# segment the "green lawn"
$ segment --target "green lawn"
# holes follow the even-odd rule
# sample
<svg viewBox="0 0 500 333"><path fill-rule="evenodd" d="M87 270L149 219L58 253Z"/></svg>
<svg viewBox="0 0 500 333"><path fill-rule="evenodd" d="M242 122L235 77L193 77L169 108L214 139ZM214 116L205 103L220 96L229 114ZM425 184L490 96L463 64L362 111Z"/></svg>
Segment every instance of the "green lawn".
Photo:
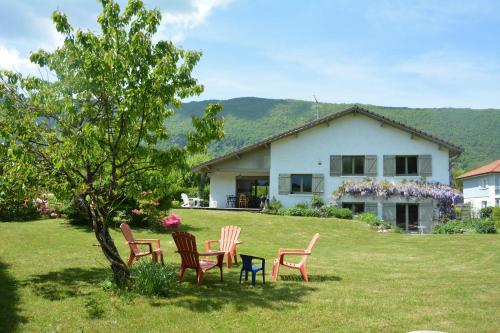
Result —
<svg viewBox="0 0 500 333"><path fill-rule="evenodd" d="M270 281L270 267L279 247L305 248L314 233L319 232L321 237L309 261L310 283L297 280L298 272L281 268L282 279L264 286L238 285L239 267L224 271L224 282L220 282L216 271L205 274L203 286L197 290L194 271L186 271L186 279L171 298L123 297L103 290L99 283L109 276L109 270L92 233L69 225L63 220L48 220L20 223L0 223L0 332L18 331L57 332L136 331L140 332L195 331L237 331L288 332L292 331L345 332L403 332L420 329L429 329L450 332L499 332L500 323L500 235L430 235L382 234L374 232L361 222L329 219L269 216L252 213L245 213L180 210L183 226L196 235L200 246L204 240L217 238L222 225L235 224L242 227L240 252L265 257L269 266L267 277ZM135 230L137 236L143 238L160 237L167 261L177 263L179 259L170 235ZM123 257L129 253L120 233L112 231Z"/></svg>

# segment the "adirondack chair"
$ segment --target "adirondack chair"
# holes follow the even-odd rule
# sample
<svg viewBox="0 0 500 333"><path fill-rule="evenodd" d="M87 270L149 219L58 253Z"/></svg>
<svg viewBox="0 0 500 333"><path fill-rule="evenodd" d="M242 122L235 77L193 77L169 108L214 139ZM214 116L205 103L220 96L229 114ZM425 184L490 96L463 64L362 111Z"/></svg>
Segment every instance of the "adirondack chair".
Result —
<svg viewBox="0 0 500 333"><path fill-rule="evenodd" d="M243 243L238 239L242 228L235 226L226 226L221 229L221 235L219 240L207 240L205 243L206 250L209 252L212 251L211 244L215 243L219 243L219 251L223 251L226 257L226 262L227 268L230 268L234 258L234 263L237 264L237 254L236 249L237 245Z"/></svg>
<svg viewBox="0 0 500 333"><path fill-rule="evenodd" d="M307 249L285 249L281 248L279 251L279 255L277 259L275 259L273 267L272 278L273 281L276 281L279 271L280 264L281 265L291 268L300 270L302 276L305 281L308 282L308 277L306 265L307 260L320 235L317 232L313 237L308 246ZM285 255L300 255L303 257L299 263L293 263L285 261L284 260Z"/></svg>
<svg viewBox="0 0 500 333"><path fill-rule="evenodd" d="M197 272L198 287L201 286L203 275L205 272L215 267L219 267L221 282L223 279L223 267L222 269L224 252L220 251L215 251L207 253L199 253L197 249L195 236L186 232L173 232L172 236L176 245L178 250L176 252L181 255L181 264L179 274L179 278L182 282L184 275L184 273L187 268L195 269ZM200 256L217 256L217 261L209 260L200 260Z"/></svg>
<svg viewBox="0 0 500 333"><path fill-rule="evenodd" d="M163 253L160 247L160 239L134 239L130 228L127 223L123 223L119 226L130 249L130 255L128 261L128 266L131 267L133 262L137 259L141 257L151 255L152 257L152 261L157 263L160 257L162 265L164 264L163 257ZM148 250L143 252L139 249L138 245L148 245Z"/></svg>

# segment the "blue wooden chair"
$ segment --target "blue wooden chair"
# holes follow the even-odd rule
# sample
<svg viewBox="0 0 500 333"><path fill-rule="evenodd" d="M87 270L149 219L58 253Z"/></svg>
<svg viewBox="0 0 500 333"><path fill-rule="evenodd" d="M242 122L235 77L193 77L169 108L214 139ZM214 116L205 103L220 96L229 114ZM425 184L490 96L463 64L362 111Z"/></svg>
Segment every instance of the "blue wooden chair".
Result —
<svg viewBox="0 0 500 333"><path fill-rule="evenodd" d="M240 255L242 262L242 268L240 272L240 283L241 283L243 272L245 273L245 279L247 282L248 278L248 273L251 272L252 274L252 285L255 286L256 282L256 275L258 271L262 271L263 280L263 284L265 284L265 259L263 258L240 254ZM255 259L260 260L261 260L261 266L257 265L254 265L252 261Z"/></svg>

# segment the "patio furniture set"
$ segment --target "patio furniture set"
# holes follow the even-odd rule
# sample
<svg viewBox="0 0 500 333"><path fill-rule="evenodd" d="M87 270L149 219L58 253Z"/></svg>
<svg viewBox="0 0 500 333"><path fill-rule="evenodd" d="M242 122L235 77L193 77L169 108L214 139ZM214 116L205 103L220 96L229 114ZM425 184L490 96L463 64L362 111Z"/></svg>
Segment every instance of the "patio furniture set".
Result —
<svg viewBox="0 0 500 333"><path fill-rule="evenodd" d="M195 269L197 273L197 285L201 286L204 273L214 268L219 268L221 281L223 280L223 262L225 257L227 269L231 268L232 264L238 264L237 259L237 245L242 244L239 238L241 232L241 228L236 226L226 226L221 229L221 235L219 240L209 240L205 242L206 252L200 253L197 248L195 236L187 232L173 232L172 235L177 248L177 252L181 257L181 263L179 273L179 280L183 280L185 269ZM128 261L129 268L140 257L151 255L153 263L161 262L163 265L163 252L160 247L160 239L135 239L127 223L122 223L120 227L127 243L130 249L130 255ZM279 271L280 265L299 270L303 278L307 283L308 279L306 264L307 259L316 243L319 238L319 234L315 234L306 249L279 249L278 258L275 259L273 265L272 280L276 281ZM248 255L240 254L242 265L240 273L240 284L244 272L246 281L250 272L252 276L252 285L256 285L256 276L259 271L262 271L263 283L265 283L265 258ZM283 258L290 255L298 255L302 257L299 263L288 262ZM213 250L211 246L218 242L219 250ZM146 250L141 251L138 246L147 246ZM260 260L260 265L254 264L254 260ZM215 260L208 259L216 256Z"/></svg>

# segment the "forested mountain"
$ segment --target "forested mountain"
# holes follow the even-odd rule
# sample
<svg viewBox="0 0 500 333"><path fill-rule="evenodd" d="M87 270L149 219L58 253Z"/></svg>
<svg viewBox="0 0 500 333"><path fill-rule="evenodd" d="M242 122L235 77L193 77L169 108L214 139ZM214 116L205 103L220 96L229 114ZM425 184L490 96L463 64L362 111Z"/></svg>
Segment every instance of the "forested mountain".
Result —
<svg viewBox="0 0 500 333"><path fill-rule="evenodd" d="M317 113L322 117L343 110L353 104L312 103L307 101L268 99L249 97L218 101L211 100L185 103L168 124L173 134L172 140L180 144L185 141L184 134L190 127L192 115L200 115L207 103L220 102L223 106L223 115L225 119L225 139L211 146L210 153L214 156L220 155L260 140L272 135L315 119ZM401 122L463 147L465 151L456 161L455 168L470 169L500 158L500 109L434 108L385 107L370 105L360 105L368 109Z"/></svg>

